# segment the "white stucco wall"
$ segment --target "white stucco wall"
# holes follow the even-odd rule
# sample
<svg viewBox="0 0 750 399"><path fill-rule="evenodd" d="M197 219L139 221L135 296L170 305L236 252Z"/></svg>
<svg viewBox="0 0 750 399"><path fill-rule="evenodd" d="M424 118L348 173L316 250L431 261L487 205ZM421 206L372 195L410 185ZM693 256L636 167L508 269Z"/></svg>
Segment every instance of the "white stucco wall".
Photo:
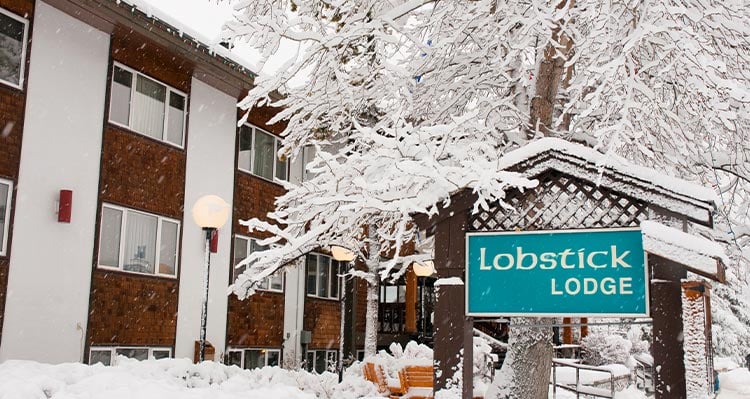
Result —
<svg viewBox="0 0 750 399"><path fill-rule="evenodd" d="M305 299L305 257L300 257L294 266L286 268L285 275L285 298L284 307L283 340L283 367L293 369L298 367L303 359L302 347L300 341L300 334L303 329L303 315ZM302 175L302 165L303 157L299 156L290 164L290 181L296 183L300 183Z"/></svg>
<svg viewBox="0 0 750 399"><path fill-rule="evenodd" d="M234 157L236 133L236 100L197 79L192 79L187 146L185 204L183 227L180 280L175 357L194 358L194 342L199 339L202 294L203 290L205 235L192 219L191 208L200 196L211 194L218 195L231 205L233 197L234 171ZM231 218L219 232L218 253L211 254L211 265L207 327L207 340L215 347L217 358L224 352L227 316L227 290L229 278L231 255Z"/></svg>
<svg viewBox="0 0 750 399"><path fill-rule="evenodd" d="M93 251L109 46L109 35L95 29L42 2L37 2L34 19L27 98L9 272L8 292L0 352L0 362L9 359L30 359L53 363L81 361L87 321ZM73 189L72 220L70 224L57 222L56 205L60 189Z"/></svg>

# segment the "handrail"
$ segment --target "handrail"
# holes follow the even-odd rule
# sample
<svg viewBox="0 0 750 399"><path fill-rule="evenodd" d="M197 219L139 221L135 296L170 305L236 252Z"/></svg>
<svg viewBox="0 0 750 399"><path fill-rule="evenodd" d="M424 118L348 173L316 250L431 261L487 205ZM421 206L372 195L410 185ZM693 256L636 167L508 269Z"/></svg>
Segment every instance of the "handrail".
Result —
<svg viewBox="0 0 750 399"><path fill-rule="evenodd" d="M579 398L581 394L592 396L597 396L607 398L614 398L615 387L614 378L614 372L611 370L606 368L588 365L574 363L574 362L553 359L552 364L553 362L553 397L556 397L557 387L558 387L576 392L576 397ZM610 387L608 395L601 391L597 391L597 388L593 387L586 388L587 386L581 384L580 377L580 369L606 373L609 373ZM557 366L568 367L573 367L576 372L576 380L575 387L569 385L557 383Z"/></svg>

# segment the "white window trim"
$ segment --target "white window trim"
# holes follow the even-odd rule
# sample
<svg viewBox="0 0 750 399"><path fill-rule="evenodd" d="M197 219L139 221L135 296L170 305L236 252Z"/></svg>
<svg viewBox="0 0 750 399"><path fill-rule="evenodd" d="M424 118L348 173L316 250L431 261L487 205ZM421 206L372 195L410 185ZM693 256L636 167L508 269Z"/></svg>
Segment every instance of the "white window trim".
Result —
<svg viewBox="0 0 750 399"><path fill-rule="evenodd" d="M249 170L239 164L239 156L238 157L238 164L237 166L239 170L250 174L261 179L275 183L276 177L277 156L281 140L275 135L254 125L253 125L247 123L243 126L251 128L251 146L250 154L251 152ZM255 136L257 131L270 136L274 139L274 157L272 177L271 179L258 175L253 172L255 163ZM286 165L286 174L285 179L279 179L283 181L289 181L290 173L290 163L288 159L283 161ZM237 152L239 154L240 150L239 145ZM238 141L239 143L239 136Z"/></svg>
<svg viewBox="0 0 750 399"><path fill-rule="evenodd" d="M336 274L339 280L338 288L338 292L336 297L330 295L331 290L330 281L330 277L327 284L329 296L321 296L317 295L318 290L317 287L317 283L316 284L316 294L309 294L309 287L305 287L306 295L310 297L327 300L334 300L339 301L342 297L342 276L337 272ZM310 252L309 255L316 255L320 260L320 257L326 257L330 259L329 268L329 277L335 261L339 266L343 262L336 261L332 256L315 252ZM319 276L320 261L316 262L316 283L318 274ZM305 281L307 282L308 271L308 267L309 267L305 261ZM305 260L306 261L307 257L306 255Z"/></svg>
<svg viewBox="0 0 750 399"><path fill-rule="evenodd" d="M338 363L339 359L338 360L339 351L334 349L307 349L305 356L305 360L307 360L308 354L313 353L313 364L307 364L307 371L315 373L319 372L315 368L315 360L317 356L317 352L325 352L326 363L327 365L332 354L335 359L335 363ZM327 366L327 371L329 371Z"/></svg>
<svg viewBox="0 0 750 399"><path fill-rule="evenodd" d="M281 349L274 347L247 347L243 348L228 348L226 358L228 363L229 354L234 352L238 352L241 354L240 359L240 368L245 370L245 351L251 351L249 350L260 351L266 351L265 356L264 367L268 367L269 353L277 353L279 361L278 367L281 367L282 362L281 359Z"/></svg>
<svg viewBox="0 0 750 399"><path fill-rule="evenodd" d="M13 182L9 180L4 179L0 179L0 184L7 185L8 187L8 192L6 200L5 219L3 229L3 238L1 243L0 241L0 256L7 256L7 247L10 222L11 208L11 203L13 192Z"/></svg>
<svg viewBox="0 0 750 399"><path fill-rule="evenodd" d="M281 273L281 289L275 289L271 288L270 280L270 276L265 278L263 281L263 284L267 285L268 288L263 288L262 286L258 286L257 289L263 291L282 293L284 292L285 280L285 274L281 271L276 271ZM258 240L254 238L237 234L235 234L235 239L242 239L246 240L246 252L248 255L250 254L251 242L257 242ZM248 265L244 265L243 268L247 268ZM232 274L231 272L232 277L234 274L234 269ZM233 264L233 269L235 266Z"/></svg>
<svg viewBox="0 0 750 399"><path fill-rule="evenodd" d="M164 143L177 148L184 149L185 145L186 125L188 109L188 95L153 77L145 74L118 62L114 62L112 68L112 75L110 79L110 94L108 116L108 122L114 125ZM165 101L165 111L164 116L162 138L159 139L134 129L133 127L117 122L111 119L111 111L112 103L111 99L112 91L112 86L114 83L114 69L116 66L133 74L133 78L131 82L130 104L129 108L128 119L129 123L133 120L134 108L132 104L135 94L136 88L137 74L156 82L164 86L167 90ZM169 141L165 138L168 133L168 129L169 111L168 113L170 95L173 92L180 95L185 99L185 110L183 110L182 132L181 145L176 144Z"/></svg>
<svg viewBox="0 0 750 399"><path fill-rule="evenodd" d="M89 350L88 364L91 364L91 356L92 352L97 351L110 351L110 366L114 366L117 365L117 359L116 350L121 349L148 349L148 359L150 360L154 359L153 352L156 351L165 351L169 352L169 358L173 358L172 349L169 347L157 347L135 346L92 346Z"/></svg>
<svg viewBox="0 0 750 399"><path fill-rule="evenodd" d="M120 238L118 258L118 267L115 267L99 264L97 255L97 265L99 269L112 270L141 275L162 277L176 279L179 273L179 251L181 235L181 223L177 220L150 213L107 203L103 203L100 215L100 222L103 217L104 207L122 212L122 217L120 229ZM127 225L126 221L128 212L133 212L157 218L156 244L155 257L154 273L146 273L127 270L123 269L124 259L124 250L123 239L125 235ZM160 259L161 238L162 226L162 221L165 221L177 224L177 230L178 232L176 240L175 257L175 271L174 275L161 273L157 272ZM102 238L100 225L99 232L99 250L101 250L101 242Z"/></svg>
<svg viewBox="0 0 750 399"><path fill-rule="evenodd" d="M20 90L24 90L23 89L25 74L26 58L28 43L28 36L29 22L28 20L5 9L0 6L0 13L1 13L24 24L24 29L22 50L21 55L21 61L19 77L19 82L18 84L4 80L5 79L0 79L0 83L7 85Z"/></svg>

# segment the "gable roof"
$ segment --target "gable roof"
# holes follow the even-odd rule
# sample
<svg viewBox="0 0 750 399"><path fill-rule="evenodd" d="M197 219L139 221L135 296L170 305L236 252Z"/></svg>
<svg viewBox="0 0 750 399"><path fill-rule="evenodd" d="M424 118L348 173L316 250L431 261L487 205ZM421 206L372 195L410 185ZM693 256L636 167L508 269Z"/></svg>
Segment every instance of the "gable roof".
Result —
<svg viewBox="0 0 750 399"><path fill-rule="evenodd" d="M517 171L530 178L549 170L556 170L578 178L642 200L651 205L685 217L691 221L711 227L713 223L712 214L717 206L718 198L714 190L691 182L666 175L661 171L636 165L616 155L602 153L592 148L555 138L545 138L530 143L499 158L500 170Z"/></svg>

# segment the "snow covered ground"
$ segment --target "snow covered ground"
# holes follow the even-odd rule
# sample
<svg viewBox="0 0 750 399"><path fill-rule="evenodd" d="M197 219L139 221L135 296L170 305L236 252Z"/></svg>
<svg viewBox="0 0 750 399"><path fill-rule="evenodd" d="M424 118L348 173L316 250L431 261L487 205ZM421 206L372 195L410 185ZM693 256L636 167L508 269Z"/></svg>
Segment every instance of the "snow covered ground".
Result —
<svg viewBox="0 0 750 399"><path fill-rule="evenodd" d="M362 378L361 371L355 366L346 372L342 383L338 383L338 376L330 373L319 375L301 371L289 371L274 367L252 370L246 370L211 362L196 365L185 359L170 359L139 361L121 358L117 366L107 367L100 364L90 366L74 363L51 365L28 361L6 361L0 365L0 399L160 399L164 398L207 399L230 399L265 398L269 397L295 399L333 398L340 399L374 398L379 396L374 386ZM716 399L750 399L750 371L744 368L737 368L720 374L721 390ZM616 394L616 399L647 399L646 395L632 387ZM571 399L576 397L570 392L558 391L556 399Z"/></svg>

